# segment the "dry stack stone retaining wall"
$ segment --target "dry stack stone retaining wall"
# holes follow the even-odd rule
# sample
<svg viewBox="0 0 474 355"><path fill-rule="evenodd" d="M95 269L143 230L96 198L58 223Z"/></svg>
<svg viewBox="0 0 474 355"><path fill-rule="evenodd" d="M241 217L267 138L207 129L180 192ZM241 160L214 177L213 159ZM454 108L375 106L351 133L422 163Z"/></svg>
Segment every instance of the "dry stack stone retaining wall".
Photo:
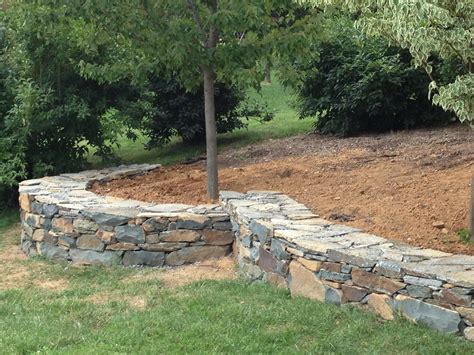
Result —
<svg viewBox="0 0 474 355"><path fill-rule="evenodd" d="M229 218L220 205L208 205L196 206L177 204L153 204L98 195L86 190L95 181L104 181L141 174L159 168L159 165L137 165L97 171L89 171L25 181L20 184L20 201L22 229L21 244L23 251L29 255L41 255L50 259L62 259L84 264L122 264L126 266L139 265L153 266L178 265L200 261L213 257L221 257L230 253L233 240Z"/></svg>
<svg viewBox="0 0 474 355"><path fill-rule="evenodd" d="M410 246L365 233L357 229L332 223L315 215L303 205L280 193L256 191L245 194L230 192L221 192L224 208L230 215L236 237L234 248L240 272L244 277L254 280L262 280L290 290L292 295L302 296L337 305L352 303L365 305L385 319L390 320L398 313L416 322L447 333L461 333L470 340L474 340L474 311L473 307L474 281L474 256L458 255Z"/></svg>
<svg viewBox="0 0 474 355"><path fill-rule="evenodd" d="M22 229L21 246L25 253L85 264L111 264L155 266L187 264L230 254L232 245L237 259L239 272L249 280L261 280L290 290L292 294L338 305L350 303L364 305L389 321L398 313L414 321L448 333L462 333L468 340L474 340L474 256L458 255L410 246L365 233L355 228L332 223L314 214L303 205L278 192L252 191L245 194L230 192L221 192L222 205L155 204L96 195L86 189L94 182L128 177L157 169L160 165L135 165L97 171L89 171L25 181L20 184L20 199Z"/></svg>

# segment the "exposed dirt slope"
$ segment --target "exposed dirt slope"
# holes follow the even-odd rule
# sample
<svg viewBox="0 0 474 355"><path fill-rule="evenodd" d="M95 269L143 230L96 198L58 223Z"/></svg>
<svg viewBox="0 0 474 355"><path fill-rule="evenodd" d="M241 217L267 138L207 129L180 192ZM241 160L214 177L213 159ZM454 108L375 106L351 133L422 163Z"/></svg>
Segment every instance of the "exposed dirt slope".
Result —
<svg viewBox="0 0 474 355"><path fill-rule="evenodd" d="M305 204L323 217L342 220L346 223L389 238L401 240L411 244L457 253L474 254L474 246L461 243L456 232L465 225L471 177L474 173L474 133L467 127L453 127L439 130L422 130L344 139L311 135L268 141L262 144L224 152L219 158L221 162L220 179L221 189L245 192L252 189L279 190ZM93 186L96 192L120 197L165 203L206 203L204 161L193 164L168 167L149 175ZM435 228L433 222L444 222L445 228Z"/></svg>

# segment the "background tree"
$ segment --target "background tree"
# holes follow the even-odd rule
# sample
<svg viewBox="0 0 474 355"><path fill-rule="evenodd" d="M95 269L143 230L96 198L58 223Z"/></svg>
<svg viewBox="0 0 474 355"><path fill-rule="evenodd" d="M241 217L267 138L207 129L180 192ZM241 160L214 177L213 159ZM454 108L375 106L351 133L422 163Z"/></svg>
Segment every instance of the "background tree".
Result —
<svg viewBox="0 0 474 355"><path fill-rule="evenodd" d="M429 86L434 104L440 105L444 110L454 112L461 121L474 125L474 76L473 72L474 42L473 32L474 12L474 2L470 0L371 0L364 1L351 0L306 0L311 3L321 6L336 6L353 12L357 19L355 25L369 35L381 35L393 43L409 50L416 66L424 68L431 79ZM461 66L457 76L453 81L446 83L435 80L432 74L433 67L432 62L434 55L447 60L456 60L460 62Z"/></svg>
<svg viewBox="0 0 474 355"><path fill-rule="evenodd" d="M319 41L312 43L311 47L318 53L320 57L306 63L296 64L298 73L302 76L301 84L296 86L297 106L300 117L315 117L315 127L318 132L343 136L355 135L365 132L379 132L406 129L422 126L433 126L437 124L446 124L452 121L453 115L432 104L428 98L428 90L429 78L421 68L415 68L411 63L411 58L408 50L391 45L382 37L368 37L355 28L351 19L343 14L333 13L324 17L323 22L327 35ZM453 77L450 63L437 60L435 66L437 74L443 74L442 80L449 82Z"/></svg>
<svg viewBox="0 0 474 355"><path fill-rule="evenodd" d="M162 77L176 77L189 91L203 85L206 127L208 195L213 201L218 198L217 151L215 109L215 82L237 83L241 86L259 86L265 75L265 60L270 53L275 57L291 54L302 56L310 53L307 44L317 22L317 16L309 16L293 21L292 26L280 27L272 16L272 12L293 7L291 0L211 0L207 1L189 0L163 0L159 1L144 1L139 4L132 2L122 2L104 5L102 11L88 11L88 17L77 21L74 32L85 53L95 51L104 42L113 42L109 52L99 64L85 60L81 63L82 74L88 77L111 82L128 76L133 81L143 80L153 73ZM291 18L295 15L289 10L284 17Z"/></svg>

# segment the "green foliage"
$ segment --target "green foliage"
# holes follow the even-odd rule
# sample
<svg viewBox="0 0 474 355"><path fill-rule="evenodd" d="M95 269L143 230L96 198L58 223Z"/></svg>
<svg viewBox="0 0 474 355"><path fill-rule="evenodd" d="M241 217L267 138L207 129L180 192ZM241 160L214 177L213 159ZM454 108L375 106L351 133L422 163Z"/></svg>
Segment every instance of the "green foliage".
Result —
<svg viewBox="0 0 474 355"><path fill-rule="evenodd" d="M308 43L317 32L318 16L300 16L298 7L290 0L272 0L268 1L252 0L221 0L216 10L211 5L212 1L195 1L200 25L196 24L192 5L193 1L154 0L139 4L128 2L117 2L100 4L87 2L83 5L86 16L76 19L72 25L71 35L83 52L91 56L94 60L89 60L86 55L80 63L81 72L84 76L105 82L114 82L124 78L136 83L144 82L152 74L167 80L175 79L190 92L202 87L202 68L209 65L215 70L218 82L226 84L236 84L240 87L259 87L265 76L265 64L270 56L276 63L280 61L285 62L287 58L301 58L312 54L308 47ZM208 34L203 31L212 26L218 28L219 41L215 48L206 48L203 38ZM95 60L99 50L105 48L99 60Z"/></svg>
<svg viewBox="0 0 474 355"><path fill-rule="evenodd" d="M353 12L357 17L356 25L368 35L383 36L391 42L409 50L413 58L415 66L424 68L427 73L431 76L430 91L433 96L433 103L440 106L445 110L454 112L460 120L474 125L474 79L473 66L474 48L472 44L472 36L474 17L474 2L470 0L371 0L367 1L353 0L308 0L302 2L307 2L322 6L335 5ZM451 60L455 58L463 64L462 69L457 72L457 76L449 83L439 83L433 75L433 62L437 56L445 60Z"/></svg>
<svg viewBox="0 0 474 355"><path fill-rule="evenodd" d="M467 229L462 229L460 230L459 230L457 234L458 234L459 239L464 243L470 243L471 241L471 234L469 230Z"/></svg>
<svg viewBox="0 0 474 355"><path fill-rule="evenodd" d="M79 5L58 5L56 1L45 1L31 2L12 2L6 11L0 14L0 23L3 30L3 41L0 54L0 84L2 91L0 97L0 190L6 190L16 185L18 180L30 177L81 169L86 166L86 154L90 146L95 148L96 154L106 158L111 158L111 145L115 140L116 134L122 131L122 125L112 121L106 113L111 106L119 106L123 104L123 96L127 99L133 94L123 82L118 82L108 85L101 85L80 76L77 67L82 51L71 41L68 19L80 16L81 10Z"/></svg>
<svg viewBox="0 0 474 355"><path fill-rule="evenodd" d="M351 22L344 19L336 20L329 20L329 36L319 45L315 45L315 49L319 54L320 59L300 68L304 83L299 88L299 112L302 117L317 116L315 126L318 131L344 136L357 134L363 132L379 132L447 122L450 117L440 109L432 106L427 97L429 80L424 72L411 66L409 53L389 46L387 42L378 37L368 38L352 27Z"/></svg>
<svg viewBox="0 0 474 355"><path fill-rule="evenodd" d="M152 93L149 104L149 109L144 120L142 129L146 136L150 138L148 146L152 147L164 143L169 143L171 137L176 135L182 138L185 143L201 143L205 141L204 105L202 88L191 92L186 90L175 80L169 80L165 81L155 78L151 80L149 89ZM217 133L231 132L239 128L243 128L247 125L242 119L261 118L268 122L272 117L272 113L268 112L264 105L250 104L246 98L244 91L235 86L217 84L215 90L215 99L218 104L216 108L216 115Z"/></svg>

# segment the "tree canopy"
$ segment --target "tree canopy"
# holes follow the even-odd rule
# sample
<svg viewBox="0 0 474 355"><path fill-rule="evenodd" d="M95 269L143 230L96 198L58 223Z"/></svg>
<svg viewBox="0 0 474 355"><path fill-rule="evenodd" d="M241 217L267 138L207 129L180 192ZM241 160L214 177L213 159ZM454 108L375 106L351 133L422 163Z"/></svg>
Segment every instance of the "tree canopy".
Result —
<svg viewBox="0 0 474 355"><path fill-rule="evenodd" d="M145 80L152 73L168 78L175 77L189 90L204 85L208 181L208 196L214 200L218 198L217 149L214 94L216 81L258 87L265 77L265 68L270 55L277 58L293 56L295 61L300 57L312 54L308 42L315 32L311 28L317 21L317 16L297 16L298 7L290 0L186 0L150 0L138 2L117 2L101 5L91 2L84 5L88 16L75 19L73 35L86 53L95 54L106 42L108 50L100 63L85 60L80 63L81 72L85 77L110 83L128 77L135 82Z"/></svg>
<svg viewBox="0 0 474 355"><path fill-rule="evenodd" d="M430 91L434 104L440 105L445 110L454 112L461 121L466 121L474 126L474 76L473 72L474 42L474 2L470 0L325 0L306 0L305 3L311 3L318 6L336 6L352 12L356 17L356 26L363 30L366 34L383 36L393 43L409 49L415 65L424 68L431 78ZM460 65L459 74L454 81L446 83L436 80L431 61L434 54L444 59L458 61Z"/></svg>

